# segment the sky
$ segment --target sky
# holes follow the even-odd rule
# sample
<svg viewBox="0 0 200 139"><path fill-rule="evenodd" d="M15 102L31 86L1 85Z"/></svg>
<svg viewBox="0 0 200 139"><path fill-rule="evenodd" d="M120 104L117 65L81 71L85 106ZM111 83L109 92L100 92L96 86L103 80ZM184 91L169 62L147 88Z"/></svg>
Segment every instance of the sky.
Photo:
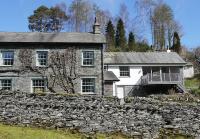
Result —
<svg viewBox="0 0 200 139"><path fill-rule="evenodd" d="M62 2L65 2L67 6L69 6L71 2L71 0L1 0L0 7L0 31L13 32L28 32L28 22L27 17L31 15L35 9L41 5L44 5L50 7ZM198 46L200 46L200 15L199 17L200 10L199 6L200 4L200 0L165 0L163 1L170 5L174 13L175 17L175 19L179 21L183 28L183 36L181 39L182 44L188 48L188 49L192 49ZM119 7L122 2L124 2L127 6L130 13L131 14L135 13L134 12L134 4L135 0L90 0L94 2L95 2L98 6L105 10L109 10L112 14L113 15L117 15L119 11ZM151 43L150 35L147 31L146 34L148 40L149 38L149 43Z"/></svg>

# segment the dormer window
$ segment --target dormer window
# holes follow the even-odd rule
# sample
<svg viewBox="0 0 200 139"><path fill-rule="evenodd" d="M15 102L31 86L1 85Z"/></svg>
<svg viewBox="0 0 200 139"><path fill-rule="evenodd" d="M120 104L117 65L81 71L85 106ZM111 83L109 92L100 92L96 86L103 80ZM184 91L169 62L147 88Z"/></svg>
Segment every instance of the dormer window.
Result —
<svg viewBox="0 0 200 139"><path fill-rule="evenodd" d="M46 67L47 66L48 56L48 51L37 51L36 58L36 66L42 67Z"/></svg>

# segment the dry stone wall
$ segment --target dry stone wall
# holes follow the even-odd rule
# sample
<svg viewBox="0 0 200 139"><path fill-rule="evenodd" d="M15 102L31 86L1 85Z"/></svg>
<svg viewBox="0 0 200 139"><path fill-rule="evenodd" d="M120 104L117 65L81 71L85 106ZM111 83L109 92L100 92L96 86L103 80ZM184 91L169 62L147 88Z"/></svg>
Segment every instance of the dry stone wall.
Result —
<svg viewBox="0 0 200 139"><path fill-rule="evenodd" d="M158 134L160 129L165 128L175 129L185 134L196 136L200 136L200 103L179 103L162 101L151 98L142 98L136 97L131 99L126 103L120 106L120 102L117 98L94 96L76 96L48 94L44 95L40 95L17 92L4 92L0 92L0 122L8 124L31 126L50 128L64 128L75 129L85 133L106 132L118 132L118 131L131 136L138 134L146 138L156 137Z"/></svg>

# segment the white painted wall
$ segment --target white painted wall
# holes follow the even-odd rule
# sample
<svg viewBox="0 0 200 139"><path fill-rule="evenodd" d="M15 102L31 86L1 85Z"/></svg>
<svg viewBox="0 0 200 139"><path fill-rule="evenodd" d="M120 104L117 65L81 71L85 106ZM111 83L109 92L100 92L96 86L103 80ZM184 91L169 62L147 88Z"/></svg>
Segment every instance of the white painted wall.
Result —
<svg viewBox="0 0 200 139"><path fill-rule="evenodd" d="M117 85L137 85L137 84L140 79L142 75L143 77L142 67L140 67L130 66L130 77L120 77L120 73L119 66L109 66L108 69L108 71L112 71L117 77L118 78L121 80L115 83Z"/></svg>
<svg viewBox="0 0 200 139"><path fill-rule="evenodd" d="M116 82L113 82L113 96L116 96Z"/></svg>
<svg viewBox="0 0 200 139"><path fill-rule="evenodd" d="M185 66L183 72L184 78L192 78L194 75L194 70L193 66Z"/></svg>
<svg viewBox="0 0 200 139"><path fill-rule="evenodd" d="M130 69L130 77L120 77L120 73L119 66L110 66L109 64L108 69L108 71L112 71L117 77L120 81L113 83L113 96L117 96L117 86L120 87L118 86L123 86L136 85L140 83L141 76L143 76L143 74L142 67L130 66L129 65Z"/></svg>

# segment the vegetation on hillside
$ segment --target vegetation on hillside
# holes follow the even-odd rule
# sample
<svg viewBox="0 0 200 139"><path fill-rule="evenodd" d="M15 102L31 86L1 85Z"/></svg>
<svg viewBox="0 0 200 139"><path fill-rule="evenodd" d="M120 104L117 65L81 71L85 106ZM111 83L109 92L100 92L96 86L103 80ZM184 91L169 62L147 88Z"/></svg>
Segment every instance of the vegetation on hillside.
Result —
<svg viewBox="0 0 200 139"><path fill-rule="evenodd" d="M200 74L199 74L197 75L193 78L187 79L185 81L185 87L190 90L192 91L190 92L196 96L200 97Z"/></svg>

